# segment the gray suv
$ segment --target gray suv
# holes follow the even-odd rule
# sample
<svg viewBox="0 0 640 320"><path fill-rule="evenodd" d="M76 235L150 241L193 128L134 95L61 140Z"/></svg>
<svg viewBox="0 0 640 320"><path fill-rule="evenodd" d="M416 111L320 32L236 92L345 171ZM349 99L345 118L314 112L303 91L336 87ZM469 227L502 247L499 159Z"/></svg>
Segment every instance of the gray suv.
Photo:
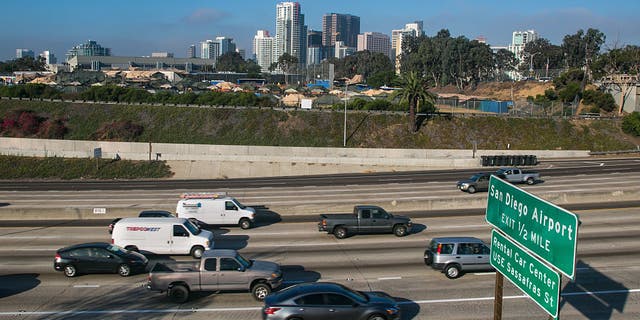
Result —
<svg viewBox="0 0 640 320"><path fill-rule="evenodd" d="M490 263L490 249L482 240L472 237L441 237L439 238L433 238L424 253L424 261L426 265L430 265L434 269L442 271L449 279L454 279L460 276L462 272L471 271L481 271L494 270Z"/></svg>

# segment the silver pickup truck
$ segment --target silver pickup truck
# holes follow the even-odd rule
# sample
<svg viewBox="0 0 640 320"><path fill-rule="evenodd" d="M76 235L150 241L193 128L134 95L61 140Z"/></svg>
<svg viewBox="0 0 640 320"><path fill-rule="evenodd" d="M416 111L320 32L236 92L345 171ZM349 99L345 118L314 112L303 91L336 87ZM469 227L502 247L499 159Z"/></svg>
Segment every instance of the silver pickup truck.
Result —
<svg viewBox="0 0 640 320"><path fill-rule="evenodd" d="M521 169L513 167L508 167L504 168L501 168L494 173L499 176L503 175L508 182L515 183L525 183L529 185L533 185L535 183L540 180L540 175L538 172L521 170Z"/></svg>
<svg viewBox="0 0 640 320"><path fill-rule="evenodd" d="M168 296L175 302L182 303L188 300L190 292L201 291L228 291L249 290L257 301L261 301L274 289L280 286L282 282L282 273L279 265L272 262L245 259L235 250L219 249L205 251L200 261L186 262L156 263L149 273L147 287L151 291L167 292Z"/></svg>

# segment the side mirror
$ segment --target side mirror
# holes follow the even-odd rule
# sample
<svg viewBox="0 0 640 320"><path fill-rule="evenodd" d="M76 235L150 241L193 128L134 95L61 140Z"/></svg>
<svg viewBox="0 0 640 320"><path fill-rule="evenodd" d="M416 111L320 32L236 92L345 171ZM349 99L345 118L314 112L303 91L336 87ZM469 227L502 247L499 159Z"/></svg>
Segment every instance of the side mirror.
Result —
<svg viewBox="0 0 640 320"><path fill-rule="evenodd" d="M113 255L109 254L107 258L110 259L114 259L115 257Z"/></svg>
<svg viewBox="0 0 640 320"><path fill-rule="evenodd" d="M240 267L236 269L238 270L236 271L244 272L245 272L245 271L244 267Z"/></svg>

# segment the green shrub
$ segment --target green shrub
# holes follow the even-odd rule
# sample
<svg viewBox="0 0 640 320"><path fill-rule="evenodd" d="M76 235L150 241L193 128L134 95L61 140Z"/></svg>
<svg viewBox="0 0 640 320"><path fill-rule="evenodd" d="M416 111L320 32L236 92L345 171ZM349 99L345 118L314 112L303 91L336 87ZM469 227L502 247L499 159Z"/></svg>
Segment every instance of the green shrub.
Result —
<svg viewBox="0 0 640 320"><path fill-rule="evenodd" d="M109 179L117 179L166 178L172 176L172 173L164 161L142 161L99 159L100 160L85 158L70 158L50 157L44 158L9 156L0 155L0 176L4 179Z"/></svg>
<svg viewBox="0 0 640 320"><path fill-rule="evenodd" d="M624 117L622 123L622 128L623 132L636 136L640 136L640 113L638 112L634 112Z"/></svg>

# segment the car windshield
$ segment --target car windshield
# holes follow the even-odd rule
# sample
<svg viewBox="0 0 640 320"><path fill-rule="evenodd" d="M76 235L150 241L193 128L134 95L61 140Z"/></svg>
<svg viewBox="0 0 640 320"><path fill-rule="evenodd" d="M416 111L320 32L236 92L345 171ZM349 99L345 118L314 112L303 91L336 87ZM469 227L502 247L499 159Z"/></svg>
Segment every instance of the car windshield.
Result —
<svg viewBox="0 0 640 320"><path fill-rule="evenodd" d="M126 254L127 252L128 251L116 245L112 245L114 244L107 246L106 249L111 252L117 254Z"/></svg>
<svg viewBox="0 0 640 320"><path fill-rule="evenodd" d="M198 226L194 225L191 221L187 220L183 225L194 235L196 235L200 234L201 230Z"/></svg>
<svg viewBox="0 0 640 320"><path fill-rule="evenodd" d="M252 261L250 260L248 260L239 254L236 257L237 261L238 261L242 264L245 269L248 268L250 268L252 264Z"/></svg>
<svg viewBox="0 0 640 320"><path fill-rule="evenodd" d="M236 199L234 199L235 204L239 207L239 208L244 209L247 207L243 205Z"/></svg>

